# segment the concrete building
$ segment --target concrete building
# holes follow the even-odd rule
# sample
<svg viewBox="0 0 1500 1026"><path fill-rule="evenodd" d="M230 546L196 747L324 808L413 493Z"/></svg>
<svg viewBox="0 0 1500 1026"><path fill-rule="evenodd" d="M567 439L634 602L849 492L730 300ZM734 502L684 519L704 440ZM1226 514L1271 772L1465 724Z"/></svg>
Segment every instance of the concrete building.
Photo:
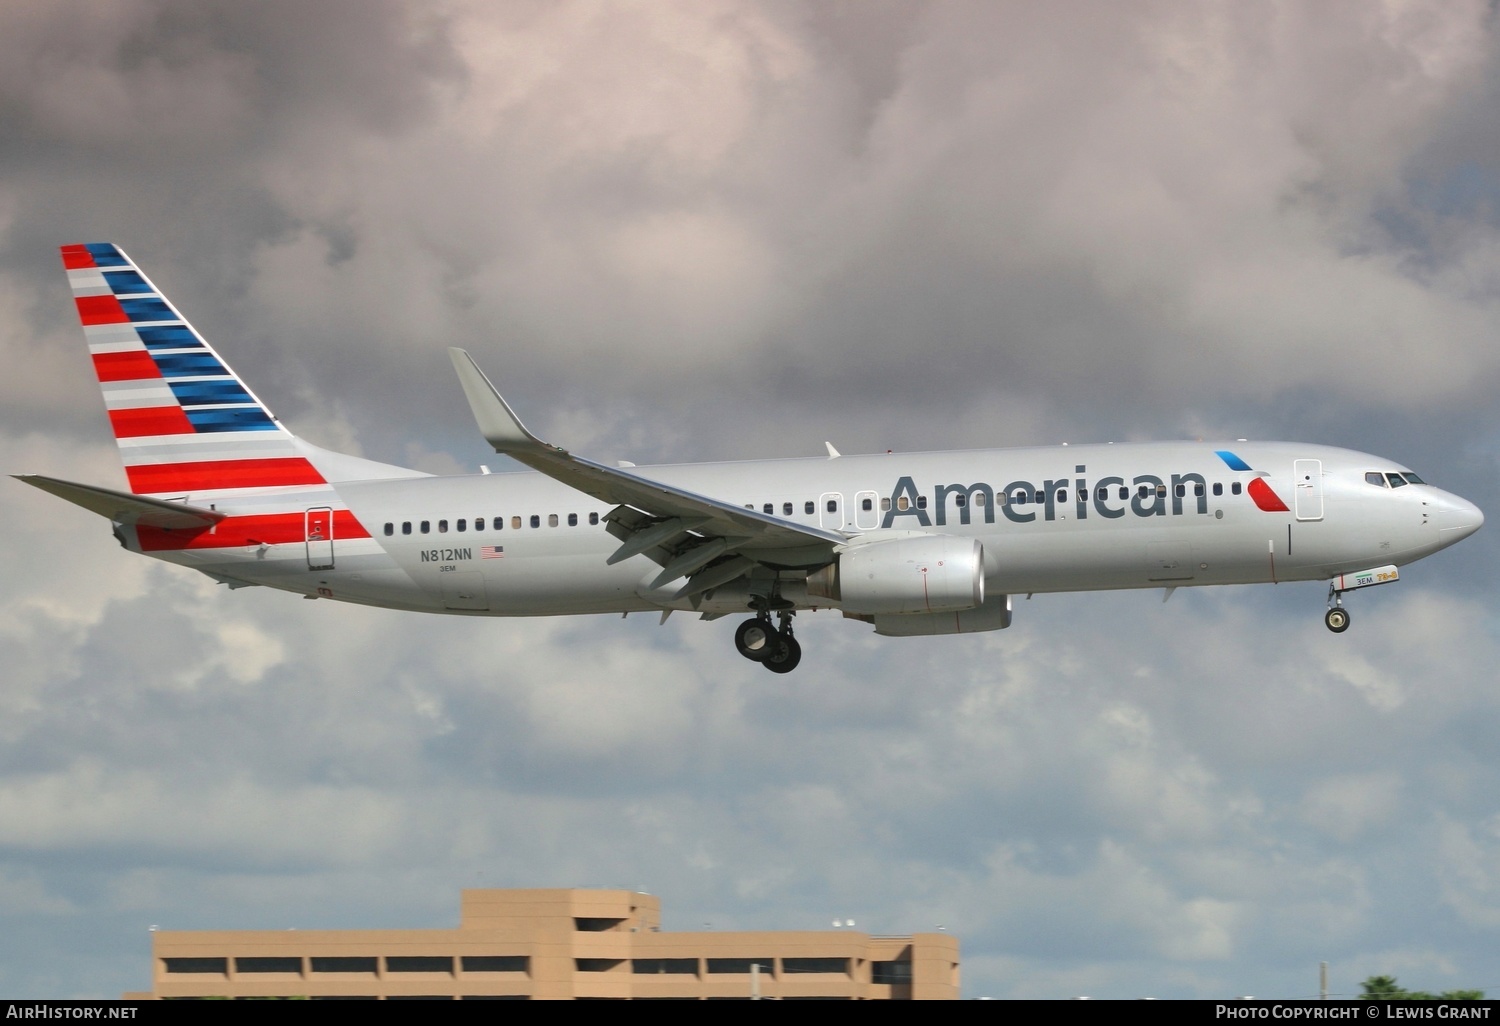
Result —
<svg viewBox="0 0 1500 1026"><path fill-rule="evenodd" d="M956 999L959 995L959 944L946 932L884 938L842 929L812 932L661 932L659 899L646 894L612 890L463 890L459 928L415 930L156 931L153 935L152 992L133 996L159 998L242 997L509 999L813 999Z"/></svg>

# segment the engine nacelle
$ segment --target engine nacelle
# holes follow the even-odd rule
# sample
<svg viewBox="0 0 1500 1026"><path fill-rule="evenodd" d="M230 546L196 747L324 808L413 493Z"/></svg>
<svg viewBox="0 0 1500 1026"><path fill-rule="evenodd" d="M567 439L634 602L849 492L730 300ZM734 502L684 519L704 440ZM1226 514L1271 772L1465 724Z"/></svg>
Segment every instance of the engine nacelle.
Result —
<svg viewBox="0 0 1500 1026"><path fill-rule="evenodd" d="M984 603L976 609L945 613L865 616L860 619L873 621L876 633L884 636L905 637L962 634L992 631L1009 628L1012 618L1011 598L1008 594L988 596Z"/></svg>
<svg viewBox="0 0 1500 1026"><path fill-rule="evenodd" d="M932 535L853 544L840 553L836 562L809 575L807 582L808 597L828 599L849 614L925 614L975 609L984 603L983 546L976 540L943 535Z"/></svg>

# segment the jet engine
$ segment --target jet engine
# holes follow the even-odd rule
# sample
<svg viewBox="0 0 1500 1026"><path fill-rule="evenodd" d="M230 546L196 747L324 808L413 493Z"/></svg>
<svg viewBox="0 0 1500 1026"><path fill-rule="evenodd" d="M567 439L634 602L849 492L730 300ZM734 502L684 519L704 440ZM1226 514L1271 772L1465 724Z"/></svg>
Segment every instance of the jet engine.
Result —
<svg viewBox="0 0 1500 1026"><path fill-rule="evenodd" d="M974 609L984 604L983 548L978 540L942 535L925 535L850 545L839 553L837 560L807 576L808 597L828 599L849 615L942 613Z"/></svg>

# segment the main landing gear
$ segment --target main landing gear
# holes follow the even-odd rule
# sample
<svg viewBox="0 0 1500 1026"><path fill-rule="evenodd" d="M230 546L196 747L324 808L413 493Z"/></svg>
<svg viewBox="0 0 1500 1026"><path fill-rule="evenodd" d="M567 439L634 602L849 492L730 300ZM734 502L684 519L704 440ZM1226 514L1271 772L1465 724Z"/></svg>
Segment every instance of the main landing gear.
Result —
<svg viewBox="0 0 1500 1026"><path fill-rule="evenodd" d="M789 673L799 664L801 656L801 646L794 638L791 623L794 611L788 608L776 610L780 628L772 626L770 609L762 609L756 616L741 623L735 633L735 645L740 654L746 658L761 664L774 673Z"/></svg>

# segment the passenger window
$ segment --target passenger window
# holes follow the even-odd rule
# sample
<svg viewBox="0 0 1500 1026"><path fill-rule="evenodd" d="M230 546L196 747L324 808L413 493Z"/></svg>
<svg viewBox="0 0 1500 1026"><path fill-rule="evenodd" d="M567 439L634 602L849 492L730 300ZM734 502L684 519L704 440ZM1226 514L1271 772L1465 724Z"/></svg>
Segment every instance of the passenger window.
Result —
<svg viewBox="0 0 1500 1026"><path fill-rule="evenodd" d="M1059 489L1056 497L1058 502L1067 502L1067 489Z"/></svg>
<svg viewBox="0 0 1500 1026"><path fill-rule="evenodd" d="M410 535L412 532L412 526L411 522L402 522L401 534L406 535Z"/></svg>
<svg viewBox="0 0 1500 1026"><path fill-rule="evenodd" d="M1139 498L1146 498L1150 493L1150 488L1146 485L1141 485L1139 488Z"/></svg>
<svg viewBox="0 0 1500 1026"><path fill-rule="evenodd" d="M917 505L918 509L926 509L928 504L926 495L921 495L917 497Z"/></svg>
<svg viewBox="0 0 1500 1026"><path fill-rule="evenodd" d="M1175 487L1175 495L1180 498L1185 496L1186 493L1185 484L1177 484Z"/></svg>
<svg viewBox="0 0 1500 1026"><path fill-rule="evenodd" d="M1029 499L1029 493L1018 491L1012 500L1012 504L1017 505L1023 505L1027 503Z"/></svg>
<svg viewBox="0 0 1500 1026"><path fill-rule="evenodd" d="M1040 504L1045 502L1045 493L1042 491L1037 491L1035 494L1035 502Z"/></svg>
<svg viewBox="0 0 1500 1026"><path fill-rule="evenodd" d="M570 513L567 520L568 526L573 527L577 526L578 522L578 515L575 513Z"/></svg>
<svg viewBox="0 0 1500 1026"><path fill-rule="evenodd" d="M1119 499L1123 501L1129 499L1129 491L1127 486L1123 485L1119 487Z"/></svg>
<svg viewBox="0 0 1500 1026"><path fill-rule="evenodd" d="M1205 487L1203 483L1195 483L1194 488L1194 495L1200 497L1205 495Z"/></svg>
<svg viewBox="0 0 1500 1026"><path fill-rule="evenodd" d="M1384 476L1378 472L1366 472L1364 476L1366 483L1382 487L1386 486Z"/></svg>
<svg viewBox="0 0 1500 1026"><path fill-rule="evenodd" d="M1242 491L1242 483L1237 481L1232 483L1231 488L1231 493L1234 495L1240 495Z"/></svg>
<svg viewBox="0 0 1500 1026"><path fill-rule="evenodd" d="M1212 487L1212 492L1214 496L1221 496L1223 491L1222 483L1218 482L1215 482Z"/></svg>
<svg viewBox="0 0 1500 1026"><path fill-rule="evenodd" d="M804 513L807 515L812 515L815 511L815 506L813 501L806 501L804 505Z"/></svg>
<svg viewBox="0 0 1500 1026"><path fill-rule="evenodd" d="M443 519L438 522L438 529L439 533L447 533L449 528L447 519Z"/></svg>
<svg viewBox="0 0 1500 1026"><path fill-rule="evenodd" d="M784 516L791 516L793 513L793 504L790 502L784 502L782 512Z"/></svg>
<svg viewBox="0 0 1500 1026"><path fill-rule="evenodd" d="M1088 498L1088 492L1084 489L1080 488L1077 492L1077 502L1081 504L1086 502Z"/></svg>
<svg viewBox="0 0 1500 1026"><path fill-rule="evenodd" d="M881 512L888 512L891 508L891 503L889 497L882 497L881 502Z"/></svg>
<svg viewBox="0 0 1500 1026"><path fill-rule="evenodd" d="M559 526L559 517L556 513L548 515L548 527L555 527Z"/></svg>
<svg viewBox="0 0 1500 1026"><path fill-rule="evenodd" d="M589 525L597 525L599 522L599 516L596 511L589 514Z"/></svg>
<svg viewBox="0 0 1500 1026"><path fill-rule="evenodd" d="M384 534L391 537L394 533L394 524L390 522L384 523Z"/></svg>
<svg viewBox="0 0 1500 1026"><path fill-rule="evenodd" d="M762 507L762 512L765 514L770 515L774 513L774 504L770 503L765 503Z"/></svg>
<svg viewBox="0 0 1500 1026"><path fill-rule="evenodd" d="M966 496L959 494L954 496L954 503L957 508L963 508L966 504ZM866 500L866 507L868 510L868 500Z"/></svg>
<svg viewBox="0 0 1500 1026"><path fill-rule="evenodd" d="M511 519L511 525L513 529L520 529L522 526L522 518L519 516L513 516Z"/></svg>
<svg viewBox="0 0 1500 1026"><path fill-rule="evenodd" d="M485 528L485 519L481 517L482 518L475 518L474 525L474 531L483 531Z"/></svg>
<svg viewBox="0 0 1500 1026"><path fill-rule="evenodd" d="M530 515L530 527L534 529L540 527L540 515Z"/></svg>
<svg viewBox="0 0 1500 1026"><path fill-rule="evenodd" d="M422 521L420 524L420 532L424 534L430 533L430 521Z"/></svg>
<svg viewBox="0 0 1500 1026"><path fill-rule="evenodd" d="M466 519L457 519L455 527L458 532L465 532L467 528L467 523Z"/></svg>
<svg viewBox="0 0 1500 1026"><path fill-rule="evenodd" d="M1167 493L1167 489L1165 484L1161 484L1156 487L1156 495L1159 497L1166 497Z"/></svg>
<svg viewBox="0 0 1500 1026"><path fill-rule="evenodd" d="M897 498L897 507L899 511L908 511L910 504L908 497L903 495Z"/></svg>
<svg viewBox="0 0 1500 1026"><path fill-rule="evenodd" d="M974 506L979 507L983 507L985 504L985 497L983 493L977 493L974 497Z"/></svg>

